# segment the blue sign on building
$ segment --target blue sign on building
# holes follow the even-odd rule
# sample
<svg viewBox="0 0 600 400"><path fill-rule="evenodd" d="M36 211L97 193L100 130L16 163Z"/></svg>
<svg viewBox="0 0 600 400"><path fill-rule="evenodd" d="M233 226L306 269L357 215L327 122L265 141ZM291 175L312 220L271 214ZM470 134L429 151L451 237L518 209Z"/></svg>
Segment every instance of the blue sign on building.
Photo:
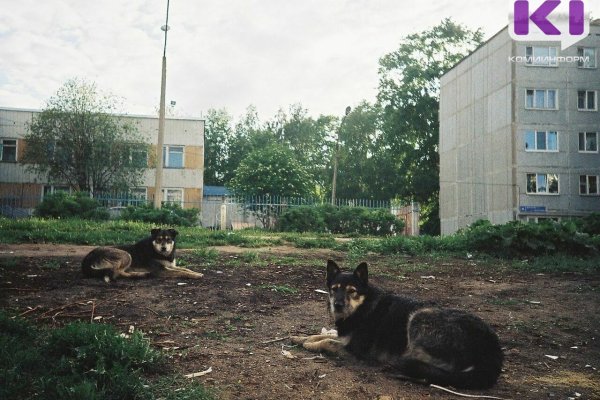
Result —
<svg viewBox="0 0 600 400"><path fill-rule="evenodd" d="M545 213L546 211L546 207L544 206L519 206L520 212L537 213Z"/></svg>

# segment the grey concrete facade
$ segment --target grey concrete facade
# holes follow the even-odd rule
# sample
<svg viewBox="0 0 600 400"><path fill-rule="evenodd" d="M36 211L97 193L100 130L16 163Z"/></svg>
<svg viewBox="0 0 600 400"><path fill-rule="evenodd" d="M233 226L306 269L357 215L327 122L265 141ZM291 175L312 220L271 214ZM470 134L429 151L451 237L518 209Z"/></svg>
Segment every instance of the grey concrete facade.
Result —
<svg viewBox="0 0 600 400"><path fill-rule="evenodd" d="M442 77L440 97L440 213L442 234L451 234L479 219L486 219L495 224L516 220L536 220L542 218L566 218L600 211L600 155L598 141L600 134L599 96L600 92L600 22L592 22L588 37L561 52L559 42L517 42L511 39L506 28L486 42ZM535 65L525 62L531 51L555 51L557 56L567 58L552 65ZM594 53L593 65L581 65L569 58L581 55L583 48ZM580 132L590 139L595 132L595 144L590 151L580 151ZM580 181L582 176L593 181L587 187L592 193L581 193ZM585 105L588 109L578 109L583 98Z"/></svg>

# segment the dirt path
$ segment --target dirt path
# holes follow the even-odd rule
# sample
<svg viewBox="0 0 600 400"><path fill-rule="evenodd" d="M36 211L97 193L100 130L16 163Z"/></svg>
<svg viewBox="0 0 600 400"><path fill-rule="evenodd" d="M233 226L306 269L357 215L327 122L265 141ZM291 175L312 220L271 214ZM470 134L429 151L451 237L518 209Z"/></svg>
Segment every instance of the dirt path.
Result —
<svg viewBox="0 0 600 400"><path fill-rule="evenodd" d="M198 379L224 399L458 399L453 395L398 380L378 366L366 365L353 359L308 359L315 355L291 346L289 341L268 341L300 333L315 333L331 325L324 306L326 296L314 290L323 288L324 260L330 256L344 264L343 254L324 250L305 250L283 247L258 249L218 248L221 255L210 263L184 251L181 258L187 265L204 272L206 277L198 281L124 280L108 285L101 281L83 278L79 272L79 261L92 247L60 245L0 245L0 308L7 309L44 324L59 325L79 319L114 324L125 332L132 326L144 332L154 345L164 349L172 360L175 372L184 374L203 371L212 366L212 372ZM393 291L425 300L435 299L442 305L467 309L489 321L499 334L506 357L503 375L496 387L481 394L517 399L600 399L600 276L575 274L539 275L467 260L433 260L402 257L372 257L373 283ZM250 251L256 254L249 263L241 254ZM294 359L282 356L282 349L290 351Z"/></svg>

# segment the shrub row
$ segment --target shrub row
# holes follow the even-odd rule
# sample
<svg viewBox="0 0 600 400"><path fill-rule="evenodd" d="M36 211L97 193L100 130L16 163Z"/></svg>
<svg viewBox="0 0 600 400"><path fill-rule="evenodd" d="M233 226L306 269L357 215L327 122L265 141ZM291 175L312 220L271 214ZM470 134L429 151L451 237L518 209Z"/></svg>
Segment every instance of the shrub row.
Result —
<svg viewBox="0 0 600 400"><path fill-rule="evenodd" d="M57 218L61 219L76 218L91 220L107 220L111 217L108 209L104 207L96 200L83 193L77 193L73 195L63 192L57 192L57 193L45 196L43 200L35 209L35 215L44 218ZM139 221L166 225L189 226L196 225L198 220L199 210L195 208L189 209L182 209L178 204L166 204L160 209L156 209L150 204L139 206L129 206L122 211L119 218L128 221Z"/></svg>
<svg viewBox="0 0 600 400"><path fill-rule="evenodd" d="M316 206L300 206L292 208L286 211L279 217L277 226L280 231L289 232L314 232L321 233L370 235L385 236L400 232L404 227L404 221L398 219L388 211L383 209L370 209L362 207L336 207L329 205L320 205Z"/></svg>
<svg viewBox="0 0 600 400"><path fill-rule="evenodd" d="M73 195L63 192L58 192L50 195L46 195L41 203L35 208L35 215L46 218L78 218L94 220L109 220L109 213L107 209L102 207L96 200L83 193L77 193Z"/></svg>
<svg viewBox="0 0 600 400"><path fill-rule="evenodd" d="M358 239L346 244L346 250L359 254L364 254L369 251L381 254L390 254L399 253L417 255L435 252L456 253L462 254L476 252L504 258L532 258L544 256L563 255L578 256L600 256L600 234L582 232L584 227L595 226L593 222L597 216L593 216L586 219L561 222L546 221L539 223L526 223L515 221L500 225L492 225L489 221L481 220L451 236L439 237L428 236L414 237L397 236L384 238L379 240Z"/></svg>

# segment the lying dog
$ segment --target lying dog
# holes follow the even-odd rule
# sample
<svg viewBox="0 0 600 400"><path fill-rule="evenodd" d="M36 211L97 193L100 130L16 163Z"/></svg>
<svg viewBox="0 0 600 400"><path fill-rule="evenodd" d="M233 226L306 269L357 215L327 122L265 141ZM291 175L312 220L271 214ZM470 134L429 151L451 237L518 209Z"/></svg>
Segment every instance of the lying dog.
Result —
<svg viewBox="0 0 600 400"><path fill-rule="evenodd" d="M204 274L176 266L175 254L176 248L175 239L178 234L177 230L171 229L166 230L160 229L151 229L151 236L139 241L135 244L112 247L99 247L91 251L82 261L82 271L85 277L103 277L106 282L122 277L130 278L159 277L190 278L195 279L201 278Z"/></svg>
<svg viewBox="0 0 600 400"><path fill-rule="evenodd" d="M503 355L498 338L489 325L476 316L460 310L439 308L411 299L386 293L368 284L368 268L366 263L361 263L353 273L342 273L336 263L330 260L327 265L327 285L329 289L329 309L335 320L338 335L293 336L291 340L309 350L319 352L337 353L344 349L360 359L375 361L390 366L405 377L416 381L465 388L478 389L489 388L495 384L501 371Z"/></svg>

